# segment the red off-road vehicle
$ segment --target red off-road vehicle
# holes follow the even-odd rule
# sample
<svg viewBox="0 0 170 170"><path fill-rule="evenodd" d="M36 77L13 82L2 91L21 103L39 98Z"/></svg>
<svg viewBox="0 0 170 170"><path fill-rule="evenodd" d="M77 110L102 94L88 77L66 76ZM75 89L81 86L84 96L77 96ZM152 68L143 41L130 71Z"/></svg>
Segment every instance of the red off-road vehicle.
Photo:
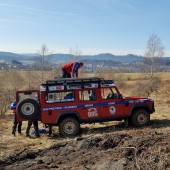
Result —
<svg viewBox="0 0 170 170"><path fill-rule="evenodd" d="M61 135L66 137L70 137L74 136L78 134L80 129L80 124L85 123L89 123L111 121L115 120L117 121L121 120L125 120L135 126L139 127L148 125L150 121L150 115L155 111L154 106L154 101L148 98L133 96L135 97L123 97L116 86L112 80L105 80L101 78L70 78L68 79L56 79L47 81L40 86L40 90L17 91L16 95L17 105L17 120L20 121L32 119L37 119L41 121L45 124L52 126L59 126L59 131Z"/></svg>

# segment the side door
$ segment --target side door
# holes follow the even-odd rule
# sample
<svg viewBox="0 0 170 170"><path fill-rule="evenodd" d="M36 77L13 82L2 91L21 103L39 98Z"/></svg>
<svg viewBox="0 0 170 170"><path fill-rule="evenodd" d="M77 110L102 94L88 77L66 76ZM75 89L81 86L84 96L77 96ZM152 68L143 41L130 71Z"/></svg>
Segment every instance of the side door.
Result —
<svg viewBox="0 0 170 170"><path fill-rule="evenodd" d="M96 89L83 89L85 90L80 90L79 93L79 105L78 105L80 117L83 122L97 121L100 117L101 119L101 112L100 107L97 107L97 100Z"/></svg>
<svg viewBox="0 0 170 170"><path fill-rule="evenodd" d="M60 114L65 114L73 112L73 113L75 112L75 108L77 108L75 101L75 95L74 90L61 90L63 91L57 90L59 91L51 91L43 92L41 96L44 100L41 100L42 112L42 121L43 123L56 124L56 123L58 120Z"/></svg>
<svg viewBox="0 0 170 170"><path fill-rule="evenodd" d="M101 90L101 106L102 118L110 119L116 117L122 117L124 114L124 107L125 107L122 99L119 95L114 87L102 87Z"/></svg>

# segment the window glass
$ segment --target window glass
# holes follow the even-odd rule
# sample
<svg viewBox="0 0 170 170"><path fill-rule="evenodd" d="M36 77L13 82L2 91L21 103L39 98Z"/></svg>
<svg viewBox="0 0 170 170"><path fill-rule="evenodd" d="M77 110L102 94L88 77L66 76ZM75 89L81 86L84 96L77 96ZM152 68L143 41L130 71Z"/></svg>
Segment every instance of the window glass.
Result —
<svg viewBox="0 0 170 170"><path fill-rule="evenodd" d="M46 98L46 102L49 103L66 102L70 102L75 100L74 95L74 91L66 91L68 92L63 91L61 92L51 92L47 93Z"/></svg>
<svg viewBox="0 0 170 170"><path fill-rule="evenodd" d="M101 88L101 92L102 98L107 100L108 99L114 99L118 98L118 95L116 90L114 89L116 88Z"/></svg>
<svg viewBox="0 0 170 170"><path fill-rule="evenodd" d="M36 92L26 92L24 93L19 93L19 101L22 99L30 98L36 100L38 100L38 93Z"/></svg>
<svg viewBox="0 0 170 170"><path fill-rule="evenodd" d="M95 90L83 90L79 91L79 97L80 101L92 101L96 100L96 95Z"/></svg>

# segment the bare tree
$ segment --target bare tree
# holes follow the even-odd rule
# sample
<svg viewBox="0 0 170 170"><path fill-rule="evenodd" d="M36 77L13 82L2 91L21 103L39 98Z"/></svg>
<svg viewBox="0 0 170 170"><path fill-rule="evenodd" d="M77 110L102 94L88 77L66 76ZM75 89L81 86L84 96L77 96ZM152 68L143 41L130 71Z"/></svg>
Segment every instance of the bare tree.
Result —
<svg viewBox="0 0 170 170"><path fill-rule="evenodd" d="M81 56L81 52L78 48L78 47L77 45L75 49L70 48L70 51L69 51L71 55L71 58L69 58L73 61L79 61Z"/></svg>
<svg viewBox="0 0 170 170"><path fill-rule="evenodd" d="M153 33L152 33L148 40L147 44L147 48L145 53L144 66L143 64L144 68L143 66L144 71L149 73L150 71L150 76L153 77L153 74L156 72L160 71L161 67L161 57L165 56L164 55L164 48L161 42L160 38L157 34Z"/></svg>
<svg viewBox="0 0 170 170"><path fill-rule="evenodd" d="M149 97L151 94L158 91L161 85L161 79L154 73L161 71L162 71L162 66L161 59L164 55L164 48L161 42L160 38L157 34L153 33L152 33L148 40L146 49L145 56L144 60L141 66L141 71L146 73L144 81L140 81L136 83L135 87L133 90L133 94L142 95Z"/></svg>
<svg viewBox="0 0 170 170"><path fill-rule="evenodd" d="M41 47L39 54L41 58L41 80L43 84L44 80L44 68L45 58L48 57L49 53L49 49L47 48L46 44L42 44Z"/></svg>

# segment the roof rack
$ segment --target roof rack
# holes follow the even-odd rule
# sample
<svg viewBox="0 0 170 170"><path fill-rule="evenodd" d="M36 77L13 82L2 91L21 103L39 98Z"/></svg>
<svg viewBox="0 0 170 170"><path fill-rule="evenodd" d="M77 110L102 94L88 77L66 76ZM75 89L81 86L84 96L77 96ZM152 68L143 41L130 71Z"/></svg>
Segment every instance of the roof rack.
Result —
<svg viewBox="0 0 170 170"><path fill-rule="evenodd" d="M94 86L95 87L101 87L101 85L108 84L113 84L113 81L111 80L105 80L102 78L95 77L92 77L88 78L59 78L51 80L48 80L46 81L42 84L41 85L45 87L46 87L46 91L48 91L48 90L53 88L53 86L58 86L58 87L60 86L61 88L67 90L65 89L81 88L89 87L89 88Z"/></svg>
<svg viewBox="0 0 170 170"><path fill-rule="evenodd" d="M93 77L91 78L61 78L50 80L45 81L45 83L41 84L47 86L47 85L51 86L49 85L67 85L76 84L80 84L95 83L99 83L101 84L104 79L102 78Z"/></svg>

